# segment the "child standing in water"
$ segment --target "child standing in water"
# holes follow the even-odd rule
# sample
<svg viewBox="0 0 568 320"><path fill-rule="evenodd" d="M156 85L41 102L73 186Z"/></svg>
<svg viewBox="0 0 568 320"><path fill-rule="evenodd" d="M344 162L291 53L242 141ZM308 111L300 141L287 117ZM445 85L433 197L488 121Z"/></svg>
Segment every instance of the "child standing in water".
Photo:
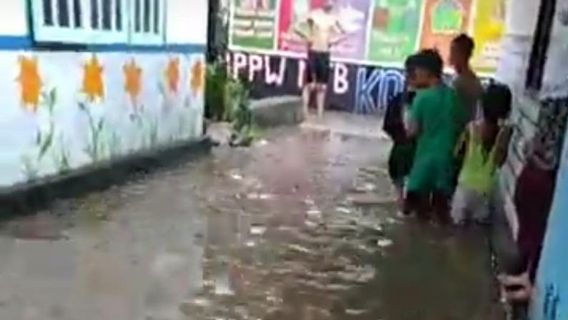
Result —
<svg viewBox="0 0 568 320"><path fill-rule="evenodd" d="M414 155L415 145L414 140L409 138L407 135L404 122L405 116L414 98L415 94L414 79L415 81L414 70L414 66L415 56L413 55L407 58L405 62L406 84L405 90L389 99L384 120L383 130L389 135L393 142L393 146L389 155L388 166L389 175L396 190L398 203L400 212L405 214L407 213L404 207L404 201L405 181L410 172Z"/></svg>
<svg viewBox="0 0 568 320"><path fill-rule="evenodd" d="M479 105L480 99L483 93L483 87L479 79L471 66L470 61L475 49L475 43L473 39L466 34L460 34L453 39L451 43L449 60L456 74L452 82L453 87L456 91L464 108L466 115L464 126L471 121L479 119L481 112ZM458 169L462 167L462 158L458 158L455 165ZM457 186L459 172L456 172L454 183L454 187Z"/></svg>
<svg viewBox="0 0 568 320"><path fill-rule="evenodd" d="M435 213L441 223L449 223L449 201L454 188L455 164L454 149L463 130L466 115L456 91L445 85L442 79L443 69L443 61L439 53L435 50L423 50L415 57L415 79L414 83L418 91L411 108L407 123L407 131L410 136L416 138L416 151L407 186L407 203L409 210L417 214L420 219L429 220L430 213Z"/></svg>
<svg viewBox="0 0 568 320"><path fill-rule="evenodd" d="M483 115L482 119L470 122L465 132L463 141L465 153L456 191L454 195L451 214L453 222L458 225L462 225L470 219L478 223L484 223L489 217L489 193L494 181L495 172L505 161L507 148L511 133L511 129L502 123L510 114L512 99L512 94L506 85L492 84L485 91L481 100Z"/></svg>

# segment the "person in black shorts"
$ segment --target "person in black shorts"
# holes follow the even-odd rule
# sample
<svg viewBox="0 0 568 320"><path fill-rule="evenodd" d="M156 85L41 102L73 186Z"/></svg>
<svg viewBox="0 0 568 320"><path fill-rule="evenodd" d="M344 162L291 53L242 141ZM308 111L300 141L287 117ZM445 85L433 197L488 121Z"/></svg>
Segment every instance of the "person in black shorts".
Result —
<svg viewBox="0 0 568 320"><path fill-rule="evenodd" d="M309 84L323 85L327 85L329 80L330 66L330 52L319 52L308 50L308 56L306 78L306 83Z"/></svg>
<svg viewBox="0 0 568 320"><path fill-rule="evenodd" d="M405 90L389 98L383 124L383 129L389 136L393 142L388 161L388 172L397 194L397 202L399 207L400 213L408 214L405 205L405 182L412 168L415 149L415 140L407 135L405 125L405 115L411 105L416 94L414 84L414 64L416 59L416 55L412 55L407 58L405 62L405 69L406 77Z"/></svg>
<svg viewBox="0 0 568 320"><path fill-rule="evenodd" d="M333 0L327 0L322 8L316 9L311 12L305 21L307 25L307 32L302 31L300 27L302 24L296 26L296 33L306 41L308 49L308 54L305 84L303 92L304 115L308 117L309 104L311 95L315 90L318 113L318 117L322 118L324 110L325 99L330 72L330 51L333 45L341 41L345 32L341 26L333 10Z"/></svg>

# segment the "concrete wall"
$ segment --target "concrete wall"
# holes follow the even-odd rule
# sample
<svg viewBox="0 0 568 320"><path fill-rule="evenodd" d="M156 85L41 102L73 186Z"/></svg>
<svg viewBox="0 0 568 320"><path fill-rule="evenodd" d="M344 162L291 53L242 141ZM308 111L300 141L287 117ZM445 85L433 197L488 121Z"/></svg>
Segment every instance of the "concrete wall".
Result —
<svg viewBox="0 0 568 320"><path fill-rule="evenodd" d="M198 138L202 135L204 72L204 55L207 38L207 3L202 0L181 1L168 1L166 7L164 43L147 45L126 43L96 44L87 43L77 46L50 45L40 50L32 37L32 26L28 24L28 9L25 1L8 1L2 4L0 12L0 67L3 71L0 77L0 92L2 99L0 110L0 191L5 191L17 185L153 148Z"/></svg>

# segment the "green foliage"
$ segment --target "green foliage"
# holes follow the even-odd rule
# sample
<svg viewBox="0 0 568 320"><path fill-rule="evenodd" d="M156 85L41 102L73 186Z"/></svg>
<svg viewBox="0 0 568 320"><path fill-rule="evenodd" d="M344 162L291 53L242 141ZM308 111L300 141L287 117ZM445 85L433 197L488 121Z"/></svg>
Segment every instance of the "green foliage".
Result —
<svg viewBox="0 0 568 320"><path fill-rule="evenodd" d="M216 63L207 65L206 76L205 108L206 117L216 121L223 121L226 114L225 106L226 108L226 99L225 90L229 77L226 68L221 64Z"/></svg>
<svg viewBox="0 0 568 320"><path fill-rule="evenodd" d="M250 92L250 83L244 78L240 78L239 80L234 82L229 93L230 100L234 103L232 107L230 120L233 128L233 135L232 144L237 145L249 145L254 139L258 138L258 130L254 123L253 114L250 105L251 105Z"/></svg>
<svg viewBox="0 0 568 320"><path fill-rule="evenodd" d="M251 86L248 80L244 77L235 78L227 74L226 66L218 63L214 63L207 66L206 99L206 116L215 121L224 121L231 122L233 133L233 144L241 145L250 143L255 137L255 129L252 112L250 108L250 90Z"/></svg>
<svg viewBox="0 0 568 320"><path fill-rule="evenodd" d="M248 130L252 125L252 113L250 109L250 100L248 95L249 93L247 89L242 85L241 86L238 91L233 98L235 102L235 106L231 113L232 113L231 120L233 127L236 132L241 132L244 130Z"/></svg>

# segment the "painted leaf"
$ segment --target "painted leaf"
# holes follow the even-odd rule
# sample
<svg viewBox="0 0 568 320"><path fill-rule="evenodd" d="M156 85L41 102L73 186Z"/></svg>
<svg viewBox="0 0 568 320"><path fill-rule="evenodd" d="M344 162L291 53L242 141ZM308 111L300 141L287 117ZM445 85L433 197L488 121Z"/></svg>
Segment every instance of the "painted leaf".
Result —
<svg viewBox="0 0 568 320"><path fill-rule="evenodd" d="M54 134L53 126L51 126L47 136L43 142L40 149L38 156L38 159L42 159L45 155L51 146L53 142L53 138Z"/></svg>
<svg viewBox="0 0 568 320"><path fill-rule="evenodd" d="M50 105L54 105L57 104L57 92L55 88L51 90L49 95L50 97Z"/></svg>
<svg viewBox="0 0 568 320"><path fill-rule="evenodd" d="M100 131L98 132L102 131L102 130L104 126L104 119L99 119L97 126L97 131Z"/></svg>

